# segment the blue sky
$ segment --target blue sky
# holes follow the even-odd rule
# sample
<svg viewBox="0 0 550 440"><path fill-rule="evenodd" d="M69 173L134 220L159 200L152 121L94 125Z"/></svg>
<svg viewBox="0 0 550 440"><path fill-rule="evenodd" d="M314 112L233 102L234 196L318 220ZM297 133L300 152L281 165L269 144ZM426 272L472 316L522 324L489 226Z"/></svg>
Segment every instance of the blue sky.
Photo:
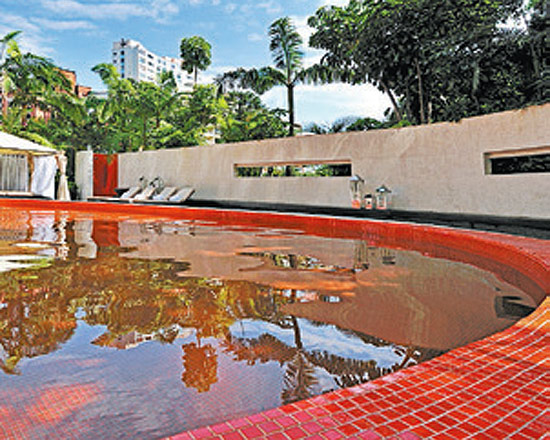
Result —
<svg viewBox="0 0 550 440"><path fill-rule="evenodd" d="M204 76L209 79L222 72L238 67L261 67L271 63L268 45L267 29L274 20L283 16L290 16L306 42L311 31L305 21L319 7L330 4L344 4L346 0L117 0L0 0L0 36L12 30L23 30L19 43L25 49L50 58L58 65L76 71L79 83L99 89L103 88L99 78L90 70L95 64L110 61L111 43L123 37L137 40L150 50L160 55L178 56L180 38L199 35L208 40L213 46L212 65ZM335 84L324 86L300 86L296 91L297 120L304 124L312 121L329 123L340 117L352 115L381 118L389 103L386 98L370 86L353 86ZM286 107L285 91L278 88L264 94L263 99L270 106ZM311 64L320 58L322 52L307 49L305 63Z"/></svg>

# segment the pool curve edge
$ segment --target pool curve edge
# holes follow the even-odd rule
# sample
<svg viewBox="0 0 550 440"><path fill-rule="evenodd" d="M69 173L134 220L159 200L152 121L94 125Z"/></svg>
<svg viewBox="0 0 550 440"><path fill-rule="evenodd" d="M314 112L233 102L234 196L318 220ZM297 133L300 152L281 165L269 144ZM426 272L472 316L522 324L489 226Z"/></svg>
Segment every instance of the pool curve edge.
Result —
<svg viewBox="0 0 550 440"><path fill-rule="evenodd" d="M550 335L550 241L503 234L397 222L383 222L375 220L337 217L324 217L287 213L236 211L202 208L188 208L160 206L12 199L0 200L0 206L43 210L54 209L89 212L104 212L184 218L190 216L207 220L229 218L240 223L291 227L314 230L320 227L344 237L383 236L387 239L423 244L428 251L440 248L477 255L515 268L536 284L545 293L534 299L541 303L532 314L503 331L451 351L437 358L358 386L336 391L239 419L200 428L168 437L175 440L198 439L331 439L346 438L367 439L390 438L413 440L419 438L452 439L466 438L485 439L507 438L520 439L542 438L550 433L550 416L546 410L550 405L549 387L550 361L547 354Z"/></svg>

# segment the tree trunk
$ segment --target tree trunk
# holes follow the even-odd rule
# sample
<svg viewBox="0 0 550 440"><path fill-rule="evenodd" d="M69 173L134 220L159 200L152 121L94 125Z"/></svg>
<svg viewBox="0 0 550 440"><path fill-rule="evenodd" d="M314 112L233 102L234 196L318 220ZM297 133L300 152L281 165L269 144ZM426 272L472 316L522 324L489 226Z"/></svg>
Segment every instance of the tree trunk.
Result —
<svg viewBox="0 0 550 440"><path fill-rule="evenodd" d="M294 110L294 85L292 84L287 84L287 97L288 101L289 119L289 136L294 136L294 117L295 119Z"/></svg>
<svg viewBox="0 0 550 440"><path fill-rule="evenodd" d="M198 81L198 69L196 66L194 69L194 86L196 86Z"/></svg>
<svg viewBox="0 0 550 440"><path fill-rule="evenodd" d="M406 113L410 122L414 123L417 122L417 119L411 119L416 117L413 115L411 107L411 100L410 96L411 96L409 87L407 87L406 90L405 103Z"/></svg>
<svg viewBox="0 0 550 440"><path fill-rule="evenodd" d="M419 99L420 115L420 121L421 125L426 123L426 119L424 109L424 98L422 88L422 77L418 59L415 59L416 70L417 74L418 86L419 89L418 94Z"/></svg>
<svg viewBox="0 0 550 440"><path fill-rule="evenodd" d="M403 116L400 110L397 102L393 94L389 88L386 85L383 80L380 80L379 82L385 93L388 95L391 102L398 122L401 122Z"/></svg>

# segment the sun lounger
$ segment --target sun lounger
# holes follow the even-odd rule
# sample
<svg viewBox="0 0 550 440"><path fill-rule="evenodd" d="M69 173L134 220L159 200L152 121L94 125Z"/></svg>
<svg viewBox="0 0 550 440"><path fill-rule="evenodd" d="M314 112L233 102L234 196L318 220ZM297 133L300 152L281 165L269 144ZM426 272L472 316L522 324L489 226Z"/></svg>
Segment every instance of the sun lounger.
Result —
<svg viewBox="0 0 550 440"><path fill-rule="evenodd" d="M166 187L158 194L153 196L151 200L152 201L165 201L167 200L177 192L177 188L175 187Z"/></svg>
<svg viewBox="0 0 550 440"><path fill-rule="evenodd" d="M131 202L138 201L144 201L150 199L153 195L156 190L156 188L155 187L150 185L142 191L140 192L130 199Z"/></svg>
<svg viewBox="0 0 550 440"><path fill-rule="evenodd" d="M195 191L192 187L184 187L174 192L171 195L163 200L159 199L152 198L152 199L140 201L143 203L154 204L181 204L188 200L192 196ZM164 190L171 188L169 187Z"/></svg>

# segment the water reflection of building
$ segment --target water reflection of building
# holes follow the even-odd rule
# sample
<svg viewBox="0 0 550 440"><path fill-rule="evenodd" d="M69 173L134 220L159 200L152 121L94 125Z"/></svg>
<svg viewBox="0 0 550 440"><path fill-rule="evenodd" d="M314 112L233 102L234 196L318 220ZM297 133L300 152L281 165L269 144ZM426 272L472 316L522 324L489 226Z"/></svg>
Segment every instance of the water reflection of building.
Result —
<svg viewBox="0 0 550 440"><path fill-rule="evenodd" d="M157 331L148 334L144 333L141 333L137 331L133 331L120 335L114 335L109 332L104 333L91 342L99 346L119 349L124 350L134 348L146 342L164 339L162 334L165 332ZM193 329L188 328L178 329L174 339L183 339L188 337L195 333Z"/></svg>

